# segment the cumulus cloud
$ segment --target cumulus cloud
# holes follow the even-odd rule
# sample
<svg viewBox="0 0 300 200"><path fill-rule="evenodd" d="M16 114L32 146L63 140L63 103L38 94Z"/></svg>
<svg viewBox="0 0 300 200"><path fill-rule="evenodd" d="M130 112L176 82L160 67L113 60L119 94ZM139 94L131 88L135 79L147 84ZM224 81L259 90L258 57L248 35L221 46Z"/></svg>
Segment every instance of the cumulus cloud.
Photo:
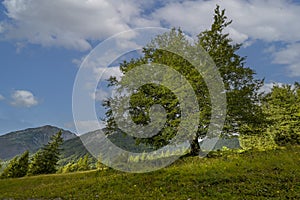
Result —
<svg viewBox="0 0 300 200"><path fill-rule="evenodd" d="M225 7L228 18L233 20L232 25L225 30L236 43L244 43L244 46L250 46L255 40L260 40L267 43L280 42L286 46L285 48L278 50L273 45L273 49L266 50L274 56L274 63L287 66L288 74L293 77L300 76L300 51L299 47L300 35L299 36L300 28L299 20L300 16L300 4L287 0L257 0L241 1L235 0L224 1L218 0L202 1L174 1L156 10L153 15L155 19L160 21L162 24L166 24L170 26L177 26L194 35L210 27L212 20L213 11L216 4L220 5L222 10Z"/></svg>
<svg viewBox="0 0 300 200"><path fill-rule="evenodd" d="M30 91L22 90L15 90L11 96L12 100L11 105L18 107L25 107L30 108L28 107L36 106L38 103L37 99L34 96Z"/></svg>
<svg viewBox="0 0 300 200"><path fill-rule="evenodd" d="M156 1L149 1L145 2L136 0L132 1L118 0L91 0L73 1L67 0L45 1L17 0L4 0L3 4L7 11L7 16L13 24L8 24L4 22L0 22L0 32L4 32L4 36L8 39L14 39L25 40L30 43L39 44L46 46L62 46L66 48L82 50L87 50L91 48L90 41L102 40L114 34L134 27L155 26L173 26L182 27L185 31L194 35L208 28L212 21L213 10L217 4L226 9L228 17L234 21L231 27L227 30L236 42L243 42L247 40L253 40L260 39L266 41L283 41L290 42L300 40L300 26L287 26L287 24L296 24L300 16L300 5L296 4L291 1L277 0L254 0L244 1L233 0L227 1L215 0L205 1L201 0L193 1L186 1L176 0L159 3Z"/></svg>
<svg viewBox="0 0 300 200"><path fill-rule="evenodd" d="M4 96L0 94L0 101L4 100L6 98Z"/></svg>
<svg viewBox="0 0 300 200"><path fill-rule="evenodd" d="M101 77L102 80L106 80L110 78L112 76L116 77L118 79L120 78L122 74L119 67L117 66L114 67L102 68L101 67L93 69L95 70L94 73L95 73L97 77Z"/></svg>
<svg viewBox="0 0 300 200"><path fill-rule="evenodd" d="M296 43L288 45L285 48L281 49L276 52L273 53L274 57L274 63L277 64L287 65L288 67L288 72L291 77L295 77L300 76L300 43Z"/></svg>
<svg viewBox="0 0 300 200"><path fill-rule="evenodd" d="M5 37L9 39L15 39L26 40L31 43L36 44L40 44L44 46L62 46L69 49L86 50L91 48L89 41L92 40L101 40L121 31L129 29L128 23L132 17L138 14L139 10L133 3L122 1L118 1L118 3L113 3L107 0L93 0L77 1L63 0L49 1L45 0L41 1L21 0L4 0L3 3L7 11L7 16L13 21L13 25L9 24L3 25L5 28Z"/></svg>
<svg viewBox="0 0 300 200"><path fill-rule="evenodd" d="M4 0L2 3L6 10L7 20L0 21L0 37L9 40L16 40L18 44L38 44L44 46L56 46L83 51L90 50L92 46L91 41L101 41L117 33L137 27L153 26L174 27L180 27L187 33L194 36L204 30L209 28L212 22L213 10L217 4L226 9L226 16L234 21L231 26L227 28L226 32L229 32L234 42L250 45L257 40L261 40L267 42L281 42L286 45L287 49L293 49L290 45L296 42L300 41L300 28L299 24L300 12L300 4L290 0L230 0L226 1L218 0L212 0L208 1L200 0L187 1L177 0L170 0L159 2L154 0L144 1L134 0L130 1L122 0L62 0L50 1L44 0L40 1L26 0ZM289 71L292 76L300 76L298 62L288 63L283 64L288 66ZM136 44L130 42L129 38L134 36L130 36L119 41L118 47L127 46ZM277 59L285 50L277 51L274 62L282 62ZM76 64L81 60L74 60Z"/></svg>
<svg viewBox="0 0 300 200"><path fill-rule="evenodd" d="M280 87L284 85L285 84L277 82L273 82L271 83L266 83L262 86L258 92L260 93L264 93L266 94L271 92L273 87L276 86L280 86Z"/></svg>
<svg viewBox="0 0 300 200"><path fill-rule="evenodd" d="M300 40L299 30L300 32L300 26L287 26L287 24L293 24L297 23L300 16L300 6L289 1L277 0L264 0L266 1L257 0L241 1L235 0L223 1L219 0L203 1L186 1L174 2L156 10L155 13L155 18L163 23L166 23L172 26L179 26L183 28L183 30L196 34L205 29L209 28L212 21L212 17L215 6L217 4L226 9L228 17L233 20L232 27L226 31L232 34L233 39L237 42L243 42L249 39L255 40L260 39L268 42L275 41L283 41L290 42Z"/></svg>

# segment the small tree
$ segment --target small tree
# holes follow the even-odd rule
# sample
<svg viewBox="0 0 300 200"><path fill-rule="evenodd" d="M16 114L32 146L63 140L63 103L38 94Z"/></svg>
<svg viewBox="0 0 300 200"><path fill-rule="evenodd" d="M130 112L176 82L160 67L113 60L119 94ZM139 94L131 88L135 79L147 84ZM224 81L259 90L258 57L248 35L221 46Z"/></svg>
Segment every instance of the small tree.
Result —
<svg viewBox="0 0 300 200"><path fill-rule="evenodd" d="M67 164L61 168L61 172L64 173L74 172L79 171L86 171L90 169L89 160L89 156L87 153L85 156L80 158L77 162L73 163L72 162Z"/></svg>
<svg viewBox="0 0 300 200"><path fill-rule="evenodd" d="M285 145L289 144L293 145L296 144L300 144L300 87L299 83L295 83L293 87L291 85L287 85L279 86L277 85L273 87L271 93L267 94L265 98L264 106L263 107L268 119L268 127L270 131L274 134L275 138L275 142L279 145Z"/></svg>
<svg viewBox="0 0 300 200"><path fill-rule="evenodd" d="M76 171L85 171L90 169L89 164L89 159L88 161L89 157L87 153L84 157L79 159L77 163L78 167L78 170Z"/></svg>
<svg viewBox="0 0 300 200"><path fill-rule="evenodd" d="M11 160L7 167L6 167L1 175L2 178L13 178L22 177L26 175L28 170L29 160L29 153L30 152L26 151L19 157L17 156Z"/></svg>
<svg viewBox="0 0 300 200"><path fill-rule="evenodd" d="M57 171L56 167L59 159L61 149L60 148L63 142L62 133L60 130L58 133L52 136L50 141L40 150L35 154L30 165L29 172L30 175L47 174L55 173Z"/></svg>
<svg viewBox="0 0 300 200"><path fill-rule="evenodd" d="M103 162L102 158L103 159L101 155L102 154L99 154L96 164L96 169L101 170L103 170L107 168L106 165L105 165L101 162Z"/></svg>

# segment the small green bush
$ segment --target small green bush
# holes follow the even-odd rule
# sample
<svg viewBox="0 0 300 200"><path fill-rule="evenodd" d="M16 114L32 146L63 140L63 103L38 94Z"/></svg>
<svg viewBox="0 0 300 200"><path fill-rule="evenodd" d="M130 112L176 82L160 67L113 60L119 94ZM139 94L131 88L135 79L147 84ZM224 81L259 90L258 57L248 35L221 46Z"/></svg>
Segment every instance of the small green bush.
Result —
<svg viewBox="0 0 300 200"><path fill-rule="evenodd" d="M274 138L275 137L274 134L273 134L268 131L264 134L260 135L244 135L240 136L240 146L245 150L253 149L264 150L274 149L278 146L277 145Z"/></svg>
<svg viewBox="0 0 300 200"><path fill-rule="evenodd" d="M73 163L69 163L61 168L58 172L61 173L65 173L81 171L86 171L91 169L89 162L89 157L90 156L86 155L82 158L80 158L77 162Z"/></svg>

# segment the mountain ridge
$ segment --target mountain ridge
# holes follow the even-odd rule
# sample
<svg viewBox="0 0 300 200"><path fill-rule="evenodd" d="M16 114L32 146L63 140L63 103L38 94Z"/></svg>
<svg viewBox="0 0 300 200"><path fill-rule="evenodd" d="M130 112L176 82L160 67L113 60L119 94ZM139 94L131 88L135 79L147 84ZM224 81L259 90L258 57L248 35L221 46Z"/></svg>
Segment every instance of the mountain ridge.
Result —
<svg viewBox="0 0 300 200"><path fill-rule="evenodd" d="M83 138L87 138L93 142L95 135L99 130L94 131L86 133L80 136L78 136L70 131L64 129L49 125L39 127L35 128L30 128L22 130L11 132L0 136L0 159L5 161L23 153L24 151L28 150L30 154L34 154L38 150L45 144L47 144L50 139L52 135L56 134L57 132L61 130L64 141L61 147L62 148L61 157L61 164L67 163L71 161L75 161L84 155L88 154L92 157L91 153L87 149L83 143L86 140ZM106 137L114 144L120 148L128 151L137 153L148 152L155 150L151 147L144 144L137 144L133 137L124 133L120 129L111 134ZM237 138L225 139L227 138L220 138L218 142L215 145L214 150L222 149L224 145L225 146L230 149L240 148L239 139ZM104 145L99 140L96 145ZM98 134L102 133L106 129L102 129Z"/></svg>
<svg viewBox="0 0 300 200"><path fill-rule="evenodd" d="M55 134L61 130L64 141L66 141L77 137L76 134L64 129L49 125L33 128L29 128L22 130L10 132L6 134L0 136L0 159L5 160L9 160L15 156L20 154L27 150L31 153L34 153L50 140L51 136Z"/></svg>

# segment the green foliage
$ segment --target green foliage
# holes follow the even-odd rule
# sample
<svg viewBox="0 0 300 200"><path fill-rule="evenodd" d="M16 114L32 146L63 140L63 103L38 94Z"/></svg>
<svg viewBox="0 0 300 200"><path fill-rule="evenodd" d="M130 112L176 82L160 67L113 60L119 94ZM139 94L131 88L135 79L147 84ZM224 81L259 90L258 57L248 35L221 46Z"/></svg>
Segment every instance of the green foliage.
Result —
<svg viewBox="0 0 300 200"><path fill-rule="evenodd" d="M98 156L98 158L96 164L96 169L101 170L103 170L107 168L102 162L103 162L101 154Z"/></svg>
<svg viewBox="0 0 300 200"><path fill-rule="evenodd" d="M36 153L38 149L39 149L50 140L51 136L55 134L60 130L59 128L47 125L47 126L40 127L36 128L31 128L23 130L13 132L3 135L0 136L0 158L3 160L9 160L16 156L16 155L20 155L27 150L28 150L30 154L32 154ZM69 131L62 130L63 135L65 140L68 140L75 137L75 135Z"/></svg>
<svg viewBox="0 0 300 200"><path fill-rule="evenodd" d="M263 81L255 79L253 70L245 66L245 57L240 57L237 53L242 44L233 44L228 34L223 33L225 28L231 24L225 15L225 10L220 10L219 5L215 10L214 21L210 29L200 33L195 44L191 44L184 36L183 32L179 29L173 28L170 32L158 36L143 49L143 56L137 59L133 59L129 62L125 61L120 64L120 69L126 78L126 73L138 66L144 64L159 63L165 65L174 69L187 79L196 94L200 110L199 118L200 122L196 136L190 138L191 150L191 154L195 155L199 153L200 149L198 139L206 135L211 113L211 106L209 92L202 75L208 74L204 72L200 75L196 69L186 60L182 57L164 49L181 49L184 53L188 52L195 57L191 59L201 60L204 54L199 51L200 47L204 48L214 61L217 68L220 72L224 82L227 97L228 109L224 131L225 136L234 133L246 134L262 132L264 119L262 111L259 102L260 97L257 91L262 85ZM130 107L129 111L130 115L121 115L122 118L128 117L133 120L136 124L147 125L150 121L149 111L152 105L157 104L161 105L166 111L167 118L165 125L158 134L150 138L136 140L139 142L150 144L156 148L167 145L178 132L178 125L184 118L181 113L178 98L166 87L154 84L147 84L140 87L138 91L131 91L119 82L114 76L109 79L109 86L115 86L121 91L129 91L133 94L130 100ZM103 104L107 108L106 117L106 127L110 135L118 129L112 110L112 106L117 102L122 102L122 95L118 95L120 96L105 100ZM166 73L165 80L172 80L170 76ZM179 86L177 91L181 92L185 89ZM155 81L155 73L148 76L153 76ZM126 80L129 81L137 81L135 80Z"/></svg>
<svg viewBox="0 0 300 200"><path fill-rule="evenodd" d="M274 138L275 142L279 145L287 145L300 144L300 85L297 83L295 83L293 88L291 85L275 86L272 89L271 93L267 94L264 100L264 106L263 104L264 111L267 115L268 125L269 130L274 134Z"/></svg>
<svg viewBox="0 0 300 200"><path fill-rule="evenodd" d="M300 147L294 147L261 152L252 150L241 153L234 152L221 157L211 158L187 157L178 161L169 167L153 172L137 174L129 173L125 173L113 170L102 170L76 173L48 175L15 179L0 180L0 199L113 199L176 199L205 199L209 200L214 199L300 199L300 188L299 184L300 170L300 162L299 158L300 152Z"/></svg>
<svg viewBox="0 0 300 200"><path fill-rule="evenodd" d="M273 134L268 131L267 130L264 134L250 135L244 135L240 136L240 144L242 148L242 149L247 150L255 149L260 150L267 150L274 149L278 146L277 145L274 138L274 134Z"/></svg>
<svg viewBox="0 0 300 200"><path fill-rule="evenodd" d="M233 156L237 156L237 155L242 153L246 151L242 149L230 149L225 146L221 147L223 148L217 150L211 151L207 154L207 158L213 158L224 157L222 158L226 159Z"/></svg>
<svg viewBox="0 0 300 200"><path fill-rule="evenodd" d="M85 171L90 170L91 166L90 168L89 159L89 155L87 154L82 158L81 156L77 162L73 163L69 163L60 169L61 174L62 173L66 173L80 171Z"/></svg>
<svg viewBox="0 0 300 200"><path fill-rule="evenodd" d="M28 170L29 160L29 153L30 152L26 151L19 157L17 156L10 161L7 167L6 167L1 175L1 178L13 178L22 177L26 175Z"/></svg>
<svg viewBox="0 0 300 200"><path fill-rule="evenodd" d="M60 130L57 134L53 135L48 143L49 144L44 145L44 147L35 154L32 159L32 162L30 163L28 175L48 174L54 173L58 170L56 168L59 158L61 149L60 148L63 142L62 133Z"/></svg>
<svg viewBox="0 0 300 200"><path fill-rule="evenodd" d="M224 29L230 25L233 21L227 21L227 17L225 15L225 10L220 10L219 5L215 10L214 21L209 30L203 32L198 35L198 45L202 46L209 54L213 59L222 76L226 90L227 102L227 115L224 130L227 134L236 133L244 134L255 133L263 127L264 117L261 109L259 105L260 96L258 92L264 81L255 79L254 76L255 72L251 69L245 66L246 57L242 57L237 54L237 52L243 44L232 44L232 40L229 35L224 33Z"/></svg>

